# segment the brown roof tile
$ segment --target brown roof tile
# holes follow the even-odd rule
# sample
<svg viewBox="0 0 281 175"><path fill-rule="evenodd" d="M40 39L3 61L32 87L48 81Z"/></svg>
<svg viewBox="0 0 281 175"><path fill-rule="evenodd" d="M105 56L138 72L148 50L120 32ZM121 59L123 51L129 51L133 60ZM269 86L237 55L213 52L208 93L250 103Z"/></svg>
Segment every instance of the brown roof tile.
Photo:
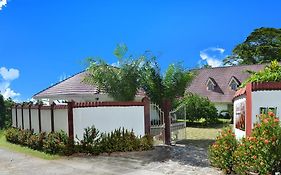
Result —
<svg viewBox="0 0 281 175"><path fill-rule="evenodd" d="M266 64L262 64L260 65L254 65L232 66L227 67L209 68L199 69L195 71L197 71L197 75L193 80L189 87L187 87L187 91L190 92L206 97L213 102L231 103L235 93L229 86L229 82L232 77L235 77L238 81L242 83L244 81L249 77L249 73L245 72L248 70L254 71L258 71L264 68ZM207 87L205 82L207 82L208 78L212 78L217 84L214 91L211 91L207 90Z"/></svg>

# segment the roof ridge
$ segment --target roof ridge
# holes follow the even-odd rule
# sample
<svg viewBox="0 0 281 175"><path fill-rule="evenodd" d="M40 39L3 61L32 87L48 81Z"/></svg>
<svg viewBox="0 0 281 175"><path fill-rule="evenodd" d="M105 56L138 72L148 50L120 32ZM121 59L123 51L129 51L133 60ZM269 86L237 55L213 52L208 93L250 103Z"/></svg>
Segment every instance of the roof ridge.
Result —
<svg viewBox="0 0 281 175"><path fill-rule="evenodd" d="M256 64L242 65L234 65L224 66L214 67L200 68L190 69L193 70L200 70L215 69L221 69L225 68L240 67L249 67L259 65L266 65L271 63L263 63L261 64Z"/></svg>
<svg viewBox="0 0 281 175"><path fill-rule="evenodd" d="M84 70L79 72L75 74L74 74L71 76L67 78L52 85L40 91L32 96L32 98L36 96L44 91L45 91L63 82L70 79L71 78L72 78L77 75L81 73L86 72L86 70Z"/></svg>

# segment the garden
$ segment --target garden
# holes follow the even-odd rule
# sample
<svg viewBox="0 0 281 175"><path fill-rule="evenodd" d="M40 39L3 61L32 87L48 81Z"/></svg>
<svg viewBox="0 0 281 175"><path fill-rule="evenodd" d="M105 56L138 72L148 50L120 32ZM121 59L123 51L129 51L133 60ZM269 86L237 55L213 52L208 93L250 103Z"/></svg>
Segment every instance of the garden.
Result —
<svg viewBox="0 0 281 175"><path fill-rule="evenodd" d="M133 131L129 131L123 128L116 129L110 133L101 133L93 126L85 129L82 140L75 141L69 138L65 132L63 131L47 133L43 132L38 134L32 131L28 130L23 130L16 128L11 128L7 129L4 133L6 140L11 143L16 144L35 150L43 152L49 155L65 155L69 156L75 153L83 153L95 155L98 155L102 153L124 152L135 151L142 151L149 150L153 148L153 138L147 135L140 137L136 136Z"/></svg>

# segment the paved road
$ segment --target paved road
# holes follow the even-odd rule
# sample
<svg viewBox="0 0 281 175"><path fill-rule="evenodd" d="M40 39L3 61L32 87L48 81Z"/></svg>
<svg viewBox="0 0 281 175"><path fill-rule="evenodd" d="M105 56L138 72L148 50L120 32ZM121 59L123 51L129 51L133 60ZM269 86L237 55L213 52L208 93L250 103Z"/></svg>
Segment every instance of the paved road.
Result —
<svg viewBox="0 0 281 175"><path fill-rule="evenodd" d="M0 148L0 175L67 175L122 175L162 175L166 174L183 175L183 174L214 175L220 174L220 172L212 168L210 168L205 159L199 160L201 155L199 151L199 155L192 155L190 149L186 155L186 148L157 148L153 151L141 153L122 153L109 156L87 157L79 157L79 156L64 158L56 160L44 160L18 153L16 153Z"/></svg>

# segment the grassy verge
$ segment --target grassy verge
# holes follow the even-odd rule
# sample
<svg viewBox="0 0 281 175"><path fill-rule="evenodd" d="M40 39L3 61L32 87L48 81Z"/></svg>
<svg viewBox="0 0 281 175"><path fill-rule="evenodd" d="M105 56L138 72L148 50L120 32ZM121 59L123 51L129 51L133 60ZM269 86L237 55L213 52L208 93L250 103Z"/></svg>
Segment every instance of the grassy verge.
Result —
<svg viewBox="0 0 281 175"><path fill-rule="evenodd" d="M0 130L0 148L2 148L15 152L17 152L29 155L34 157L43 158L41 159L52 160L57 159L60 157L57 155L51 155L38 151L31 149L27 147L25 147L18 145L7 142L5 137L4 135L4 131Z"/></svg>
<svg viewBox="0 0 281 175"><path fill-rule="evenodd" d="M226 126L229 126L229 124L218 124L214 126L205 126L205 127L200 125L198 126L189 126L184 129L178 130L177 133L178 136L180 141L179 141L176 143L183 144L187 144L198 146L203 148L207 148L212 142L214 142L216 137L221 129Z"/></svg>

